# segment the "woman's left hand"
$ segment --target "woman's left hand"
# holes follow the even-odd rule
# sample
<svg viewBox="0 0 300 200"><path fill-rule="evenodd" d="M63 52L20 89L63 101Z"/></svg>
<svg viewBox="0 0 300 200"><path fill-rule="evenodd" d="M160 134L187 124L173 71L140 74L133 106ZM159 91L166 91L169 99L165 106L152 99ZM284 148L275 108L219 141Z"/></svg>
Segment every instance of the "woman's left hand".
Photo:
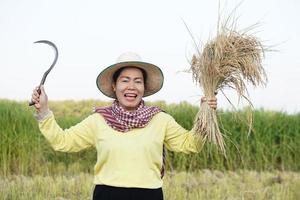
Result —
<svg viewBox="0 0 300 200"><path fill-rule="evenodd" d="M206 102L210 107L211 108L215 110L217 109L217 98L216 97L212 98L210 98L202 97L201 100L201 104L204 102Z"/></svg>

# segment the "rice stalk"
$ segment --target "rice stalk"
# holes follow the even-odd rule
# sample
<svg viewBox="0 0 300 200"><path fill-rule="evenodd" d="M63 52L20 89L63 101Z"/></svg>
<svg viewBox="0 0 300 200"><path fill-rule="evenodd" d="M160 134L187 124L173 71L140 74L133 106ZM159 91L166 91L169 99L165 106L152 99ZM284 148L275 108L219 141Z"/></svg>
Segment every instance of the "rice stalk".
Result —
<svg viewBox="0 0 300 200"><path fill-rule="evenodd" d="M222 26L219 26L216 37L212 40L207 42L202 50L198 49L192 57L190 70L193 76L193 80L201 86L207 99L215 98L215 95L219 90L223 92L223 88L231 88L236 91L239 99L242 98L246 99L249 103L251 105L248 95L246 83L250 83L254 86L265 85L267 80L265 71L262 65L262 60L264 56L265 48L262 44L259 39L250 34L246 31L236 31L236 26L234 21L230 23L229 17ZM205 102L200 105L200 109L195 119L193 130L204 138L204 140L212 142L218 146L223 154L226 155L224 139L219 127L216 111L210 108L206 102Z"/></svg>

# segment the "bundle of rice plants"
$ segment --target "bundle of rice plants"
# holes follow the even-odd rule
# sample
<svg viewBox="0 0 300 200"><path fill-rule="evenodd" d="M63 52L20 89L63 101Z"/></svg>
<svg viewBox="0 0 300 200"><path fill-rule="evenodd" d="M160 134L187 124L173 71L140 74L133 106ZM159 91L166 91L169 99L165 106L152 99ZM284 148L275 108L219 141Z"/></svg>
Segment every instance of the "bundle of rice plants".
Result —
<svg viewBox="0 0 300 200"><path fill-rule="evenodd" d="M249 101L246 82L254 86L265 85L267 80L265 71L262 65L262 60L264 56L265 48L262 44L259 39L255 37L246 31L239 31L235 30L235 25L228 26L229 23L224 23L217 31L216 37L206 43L201 50L198 47L196 53L192 56L190 69L193 76L193 80L197 82L201 87L207 99L215 98L216 93L221 90L223 92L223 88L232 88L237 92L238 98L245 98ZM205 102L200 105L200 109L195 119L194 126L194 131L202 136L205 141L209 141L216 144L225 155L225 145L223 137L219 127L216 110L210 108L206 102Z"/></svg>

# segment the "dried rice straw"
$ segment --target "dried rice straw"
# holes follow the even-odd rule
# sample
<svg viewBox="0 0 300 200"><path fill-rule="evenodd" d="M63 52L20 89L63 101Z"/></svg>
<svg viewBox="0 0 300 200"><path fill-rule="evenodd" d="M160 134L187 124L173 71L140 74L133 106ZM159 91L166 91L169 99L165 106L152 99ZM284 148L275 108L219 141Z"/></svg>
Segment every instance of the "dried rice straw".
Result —
<svg viewBox="0 0 300 200"><path fill-rule="evenodd" d="M227 87L234 89L237 93L239 98L246 98L248 101L246 82L250 82L254 86L265 85L266 81L266 74L262 66L262 57L263 59L265 49L259 40L246 32L239 32L231 28L226 27L227 22L225 25L218 29L217 36L205 45L202 51L197 47L197 53L193 55L191 62L191 69L193 78L202 88L205 96L209 99L216 97L214 93ZM210 108L206 102L205 102L200 105L200 109L196 117L194 124L194 131L202 136L205 140L215 143L226 156L225 145L222 133L219 128L216 111Z"/></svg>

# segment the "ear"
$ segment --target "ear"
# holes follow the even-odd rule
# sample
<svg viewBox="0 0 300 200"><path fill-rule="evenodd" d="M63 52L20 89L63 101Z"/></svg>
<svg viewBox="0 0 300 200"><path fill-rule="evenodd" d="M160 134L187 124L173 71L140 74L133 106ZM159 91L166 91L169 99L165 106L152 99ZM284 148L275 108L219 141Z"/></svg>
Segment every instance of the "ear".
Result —
<svg viewBox="0 0 300 200"><path fill-rule="evenodd" d="M116 84L114 83L113 82L112 86L114 93L116 90Z"/></svg>

